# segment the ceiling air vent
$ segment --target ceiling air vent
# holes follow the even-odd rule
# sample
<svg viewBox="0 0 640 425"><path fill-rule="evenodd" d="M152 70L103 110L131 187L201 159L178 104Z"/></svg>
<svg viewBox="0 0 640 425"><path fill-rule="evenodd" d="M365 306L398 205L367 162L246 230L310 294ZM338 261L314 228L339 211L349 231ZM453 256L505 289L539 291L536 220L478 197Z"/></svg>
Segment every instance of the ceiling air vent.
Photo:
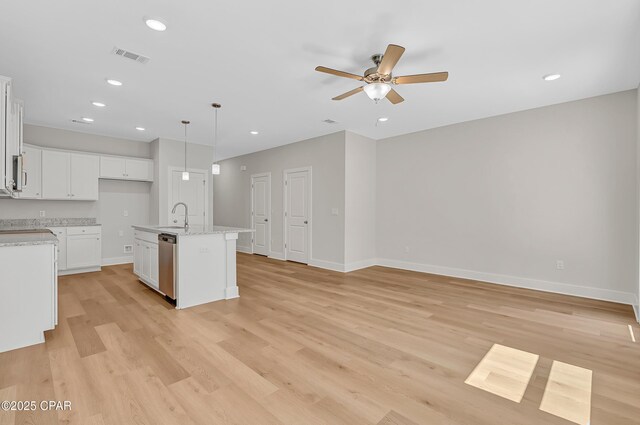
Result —
<svg viewBox="0 0 640 425"><path fill-rule="evenodd" d="M150 58L130 51L116 47L115 46L112 52L112 53L116 55L121 56L125 58L133 60L140 63L145 64L150 60Z"/></svg>
<svg viewBox="0 0 640 425"><path fill-rule="evenodd" d="M330 119L326 119L322 121L325 123L330 124L336 124L337 122L337 121Z"/></svg>

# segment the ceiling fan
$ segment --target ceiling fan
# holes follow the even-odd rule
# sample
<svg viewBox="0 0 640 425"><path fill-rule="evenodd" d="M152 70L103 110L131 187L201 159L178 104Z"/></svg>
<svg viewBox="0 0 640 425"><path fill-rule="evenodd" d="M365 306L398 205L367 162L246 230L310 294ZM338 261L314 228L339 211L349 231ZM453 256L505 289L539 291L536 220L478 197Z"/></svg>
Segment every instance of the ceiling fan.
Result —
<svg viewBox="0 0 640 425"><path fill-rule="evenodd" d="M448 72L442 72L393 77L392 71L395 66L404 52L406 48L393 44L389 44L384 54L375 54L371 58L375 66L366 70L362 76L321 66L316 67L315 70L321 72L365 82L367 84L342 94L333 98L333 100L341 100L363 91L373 100L377 102L386 97L393 105L405 101L391 86L396 85L435 82L447 81L448 77Z"/></svg>

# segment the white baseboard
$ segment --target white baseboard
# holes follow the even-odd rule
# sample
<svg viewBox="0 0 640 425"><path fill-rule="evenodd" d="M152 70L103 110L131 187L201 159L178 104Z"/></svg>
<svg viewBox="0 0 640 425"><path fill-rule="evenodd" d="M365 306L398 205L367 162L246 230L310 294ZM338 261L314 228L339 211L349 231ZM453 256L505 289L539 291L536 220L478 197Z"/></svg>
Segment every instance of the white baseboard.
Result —
<svg viewBox="0 0 640 425"><path fill-rule="evenodd" d="M640 298L637 296L636 295L635 302L633 305L634 312L635 314L636 320L640 325Z"/></svg>
<svg viewBox="0 0 640 425"><path fill-rule="evenodd" d="M350 272L378 265L378 259L372 258L373 259L368 259L354 262L348 263L344 265L343 270L345 272Z"/></svg>
<svg viewBox="0 0 640 425"><path fill-rule="evenodd" d="M89 267L87 268L70 269L62 270L58 270L58 276L62 276L76 274L82 273L97 272L101 271L101 267Z"/></svg>
<svg viewBox="0 0 640 425"><path fill-rule="evenodd" d="M282 261L285 261L284 254L285 253L271 251L269 255L268 254L268 258L274 259Z"/></svg>
<svg viewBox="0 0 640 425"><path fill-rule="evenodd" d="M510 286L568 295L634 305L635 294L612 290L579 286L571 284L504 275L481 272L454 268L407 262L398 260L388 259L378 259L378 265L388 267L421 272L454 277L474 280Z"/></svg>
<svg viewBox="0 0 640 425"><path fill-rule="evenodd" d="M124 256L122 257L103 258L102 261L102 266L116 265L120 264L124 264L133 263L133 256Z"/></svg>
<svg viewBox="0 0 640 425"><path fill-rule="evenodd" d="M308 265L311 266L329 270L340 272L345 272L345 268L344 264L334 262L324 261L325 260L310 259Z"/></svg>
<svg viewBox="0 0 640 425"><path fill-rule="evenodd" d="M253 254L252 247L250 246L247 247L247 246L236 245L236 251L245 253L249 254Z"/></svg>

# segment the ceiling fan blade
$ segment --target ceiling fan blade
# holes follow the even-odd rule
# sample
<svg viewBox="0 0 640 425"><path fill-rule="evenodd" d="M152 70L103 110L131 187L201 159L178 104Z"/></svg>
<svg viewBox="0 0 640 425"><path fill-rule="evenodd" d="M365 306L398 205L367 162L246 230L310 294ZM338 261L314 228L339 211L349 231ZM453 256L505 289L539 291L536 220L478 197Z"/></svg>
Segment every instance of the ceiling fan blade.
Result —
<svg viewBox="0 0 640 425"><path fill-rule="evenodd" d="M315 68L316 71L326 73L337 76L342 77L354 79L359 81L363 80L363 77L358 75L325 67L321 66L319 66Z"/></svg>
<svg viewBox="0 0 640 425"><path fill-rule="evenodd" d="M394 89L392 89L387 93L386 98L393 104L397 104L404 101L404 97L403 99Z"/></svg>
<svg viewBox="0 0 640 425"><path fill-rule="evenodd" d="M439 72L437 73L421 74L395 77L392 81L396 84L412 84L419 83L440 82L448 80L448 72Z"/></svg>
<svg viewBox="0 0 640 425"><path fill-rule="evenodd" d="M363 87L359 87L357 88L342 94L331 99L334 100L342 100L348 97L363 91Z"/></svg>
<svg viewBox="0 0 640 425"><path fill-rule="evenodd" d="M377 72L380 74L390 74L404 52L405 48L397 45L389 44L383 56L383 58L378 68Z"/></svg>

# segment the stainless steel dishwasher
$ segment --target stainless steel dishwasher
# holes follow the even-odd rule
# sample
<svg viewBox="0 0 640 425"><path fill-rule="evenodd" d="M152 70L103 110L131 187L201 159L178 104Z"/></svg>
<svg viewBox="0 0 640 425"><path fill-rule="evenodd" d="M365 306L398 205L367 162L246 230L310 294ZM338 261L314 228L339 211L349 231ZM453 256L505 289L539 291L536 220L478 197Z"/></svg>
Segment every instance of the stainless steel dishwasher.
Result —
<svg viewBox="0 0 640 425"><path fill-rule="evenodd" d="M175 274L176 270L175 265L175 258L176 236L169 234L162 234L158 235L159 247L159 290L168 297L175 300L175 288Z"/></svg>

